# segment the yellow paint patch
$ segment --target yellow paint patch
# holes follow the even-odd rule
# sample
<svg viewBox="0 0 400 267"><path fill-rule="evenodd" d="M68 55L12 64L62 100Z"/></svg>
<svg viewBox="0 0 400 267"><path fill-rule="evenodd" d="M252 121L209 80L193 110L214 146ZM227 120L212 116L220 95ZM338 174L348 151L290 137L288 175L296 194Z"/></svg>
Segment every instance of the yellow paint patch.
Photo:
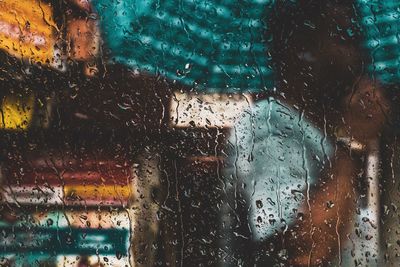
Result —
<svg viewBox="0 0 400 267"><path fill-rule="evenodd" d="M1 108L0 129L13 130L26 130L31 123L33 116L34 94L26 97L20 96L8 96L4 98Z"/></svg>

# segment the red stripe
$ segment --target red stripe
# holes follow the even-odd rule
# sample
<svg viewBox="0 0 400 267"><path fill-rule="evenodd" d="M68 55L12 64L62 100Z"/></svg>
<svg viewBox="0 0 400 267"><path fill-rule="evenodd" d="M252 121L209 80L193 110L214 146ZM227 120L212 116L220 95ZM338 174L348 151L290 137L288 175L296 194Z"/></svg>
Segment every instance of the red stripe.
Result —
<svg viewBox="0 0 400 267"><path fill-rule="evenodd" d="M87 184L102 185L100 184L109 185L126 185L131 183L134 178L131 170L122 169L120 170L114 170L116 169L102 172L81 170L77 171L62 171L57 175L54 171L50 172L31 172L20 174L19 172L9 173L5 175L4 183L9 184L33 185L47 183L54 186L65 184L65 185L72 184Z"/></svg>

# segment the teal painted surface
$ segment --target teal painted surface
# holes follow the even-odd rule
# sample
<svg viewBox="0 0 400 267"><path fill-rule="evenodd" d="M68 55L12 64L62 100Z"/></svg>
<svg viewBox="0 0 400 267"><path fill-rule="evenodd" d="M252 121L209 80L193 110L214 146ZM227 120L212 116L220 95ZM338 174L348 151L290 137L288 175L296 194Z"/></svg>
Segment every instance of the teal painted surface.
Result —
<svg viewBox="0 0 400 267"><path fill-rule="evenodd" d="M255 103L253 107L242 113L230 134L229 140L232 145L232 149L229 154L229 167L225 171L225 177L232 180L226 182L228 187L232 186L237 188L226 188L231 192L242 189L248 208L248 222L252 232L253 239L258 241L266 238L283 229L296 220L300 207L306 205L307 188L318 183L320 173L334 152L333 146L320 130L314 126L302 114L278 101L271 99Z"/></svg>
<svg viewBox="0 0 400 267"><path fill-rule="evenodd" d="M128 257L129 239L130 235L128 229L122 227L114 228L93 229L87 228L80 228L69 226L64 216L58 215L59 220L54 220L50 226L47 221L37 223L21 221L11 224L0 221L0 259L3 257L8 258L14 261L15 266L33 266L49 264L55 267L59 256L66 256L70 255L77 256L86 256L99 255L102 257Z"/></svg>
<svg viewBox="0 0 400 267"><path fill-rule="evenodd" d="M118 253L125 256L127 255L127 251L128 231L123 229L85 229L69 227L56 228L46 227L34 227L2 226L0 230L3 234L0 238L0 254L19 253L27 254L32 253L36 254L39 253L51 255L96 255L96 253L107 255L116 255Z"/></svg>
<svg viewBox="0 0 400 267"><path fill-rule="evenodd" d="M211 92L257 92L270 89L273 85L273 74L269 52L270 40L268 33L267 21L272 8L274 0L249 0L245 1L223 0L191 0L169 1L143 0L92 0L95 8L99 15L102 33L105 44L113 61L124 64L139 71L155 75L159 74L171 80L175 80L182 84Z"/></svg>
<svg viewBox="0 0 400 267"><path fill-rule="evenodd" d="M400 22L400 0L356 0L356 7L358 11L360 24L365 41L364 40L364 45L368 51L372 61L367 70L378 80L385 84L399 83L400 79Z"/></svg>

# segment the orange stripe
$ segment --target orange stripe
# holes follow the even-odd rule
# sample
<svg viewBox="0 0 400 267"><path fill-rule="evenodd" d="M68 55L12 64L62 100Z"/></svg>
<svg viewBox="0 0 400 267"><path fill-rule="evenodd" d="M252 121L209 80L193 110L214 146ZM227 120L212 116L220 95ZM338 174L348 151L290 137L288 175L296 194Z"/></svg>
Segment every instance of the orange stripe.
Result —
<svg viewBox="0 0 400 267"><path fill-rule="evenodd" d="M64 193L66 198L71 198L75 199L76 198L86 200L90 200L94 199L98 200L119 199L128 199L131 195L131 189L129 186L111 185L103 185L99 186L87 185L88 186L82 185L78 185L74 186L64 186Z"/></svg>

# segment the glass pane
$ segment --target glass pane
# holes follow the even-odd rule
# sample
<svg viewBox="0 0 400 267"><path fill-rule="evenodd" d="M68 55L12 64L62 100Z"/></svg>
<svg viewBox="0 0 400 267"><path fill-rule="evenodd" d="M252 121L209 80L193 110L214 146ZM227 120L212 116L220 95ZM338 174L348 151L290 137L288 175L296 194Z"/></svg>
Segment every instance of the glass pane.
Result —
<svg viewBox="0 0 400 267"><path fill-rule="evenodd" d="M398 174L399 164L398 124L399 48L400 1L354 0L339 1L209 0L156 1L151 0L2 0L0 8L0 266L360 266L397 266L399 262L398 214L399 198Z"/></svg>

